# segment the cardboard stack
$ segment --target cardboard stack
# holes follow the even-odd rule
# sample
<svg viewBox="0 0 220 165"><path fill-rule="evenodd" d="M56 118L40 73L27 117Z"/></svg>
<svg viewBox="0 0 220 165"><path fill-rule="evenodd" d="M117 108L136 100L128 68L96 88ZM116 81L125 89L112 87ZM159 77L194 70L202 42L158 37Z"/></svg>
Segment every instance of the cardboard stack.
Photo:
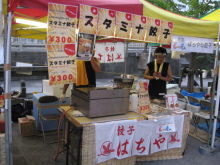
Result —
<svg viewBox="0 0 220 165"><path fill-rule="evenodd" d="M19 127L19 131L22 136L31 136L35 134L36 129L35 124L35 120L33 116L30 116L26 115L28 116L24 117L18 119Z"/></svg>

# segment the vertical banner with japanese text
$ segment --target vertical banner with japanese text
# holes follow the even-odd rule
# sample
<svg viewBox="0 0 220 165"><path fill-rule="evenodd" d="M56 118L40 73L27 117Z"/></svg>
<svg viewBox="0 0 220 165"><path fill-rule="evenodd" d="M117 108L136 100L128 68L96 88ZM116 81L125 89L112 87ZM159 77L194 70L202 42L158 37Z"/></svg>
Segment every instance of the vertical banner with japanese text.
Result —
<svg viewBox="0 0 220 165"><path fill-rule="evenodd" d="M116 24L115 37L129 39L130 37L132 25L132 14L128 13L122 12L117 11L116 14Z"/></svg>
<svg viewBox="0 0 220 165"><path fill-rule="evenodd" d="M96 128L96 162L99 163L104 161L109 160L116 157L116 150L117 146L115 142L114 144L115 136L116 129L115 122L105 122L107 123L103 123L99 124L98 122L95 126ZM108 133L104 133L107 129Z"/></svg>
<svg viewBox="0 0 220 165"><path fill-rule="evenodd" d="M49 84L52 85L74 83L76 80L76 66L75 61L76 47L75 43L76 43L77 16L78 8L77 6L73 6L53 3L48 3L48 20L47 43L47 52L48 64Z"/></svg>
<svg viewBox="0 0 220 165"><path fill-rule="evenodd" d="M160 34L161 32L161 20L152 18L149 18L150 22L149 20L149 26L147 26L146 35L145 41L153 42L154 43L158 43Z"/></svg>
<svg viewBox="0 0 220 165"><path fill-rule="evenodd" d="M99 7L99 11L98 28L97 35L104 36L114 36L116 19L116 11L108 9L100 8Z"/></svg>
<svg viewBox="0 0 220 165"><path fill-rule="evenodd" d="M161 31L159 39L159 43L164 44L170 45L171 43L172 34L173 30L173 24L172 22L162 21Z"/></svg>
<svg viewBox="0 0 220 165"><path fill-rule="evenodd" d="M153 121L148 120L142 120L144 121L139 121L137 126L136 127L135 135L133 140L132 155L148 155L150 151L150 147L151 135L154 129L154 125Z"/></svg>
<svg viewBox="0 0 220 165"><path fill-rule="evenodd" d="M150 18L139 15L133 15L132 28L131 39L144 41L145 39L145 33L147 24L149 24L149 19Z"/></svg>
<svg viewBox="0 0 220 165"><path fill-rule="evenodd" d="M58 45L47 45L48 65L49 79L50 85L66 84L73 83L76 81L76 60L75 62L76 56L76 48L75 44L60 44Z"/></svg>
<svg viewBox="0 0 220 165"><path fill-rule="evenodd" d="M79 32L84 33L91 34L95 34L97 33L98 19L98 8L96 7L84 5L80 5L80 11L79 28Z"/></svg>
<svg viewBox="0 0 220 165"><path fill-rule="evenodd" d="M56 44L75 43L76 41L76 37L77 21L77 17L78 7L76 6L71 6L58 4L52 3L48 3L48 25L47 40L47 44Z"/></svg>
<svg viewBox="0 0 220 165"><path fill-rule="evenodd" d="M174 148L178 148L182 147L182 141L183 131L184 119L184 115L178 115L174 117L174 119L176 131L174 132L169 133L168 140L168 149Z"/></svg>

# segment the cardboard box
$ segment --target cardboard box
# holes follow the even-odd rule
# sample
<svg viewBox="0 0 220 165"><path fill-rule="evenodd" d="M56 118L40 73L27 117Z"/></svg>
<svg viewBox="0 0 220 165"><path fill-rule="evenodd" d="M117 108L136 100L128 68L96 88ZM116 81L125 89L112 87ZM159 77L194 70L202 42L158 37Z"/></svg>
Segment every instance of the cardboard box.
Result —
<svg viewBox="0 0 220 165"><path fill-rule="evenodd" d="M20 118L18 119L19 127L19 131L22 136L31 136L35 134L36 130L35 124L35 120L33 116L29 116L27 115L26 117Z"/></svg>

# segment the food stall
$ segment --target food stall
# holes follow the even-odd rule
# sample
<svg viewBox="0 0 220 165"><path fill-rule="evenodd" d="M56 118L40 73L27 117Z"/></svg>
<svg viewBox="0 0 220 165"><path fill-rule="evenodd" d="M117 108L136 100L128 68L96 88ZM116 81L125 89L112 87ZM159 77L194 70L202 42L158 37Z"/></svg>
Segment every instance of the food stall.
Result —
<svg viewBox="0 0 220 165"><path fill-rule="evenodd" d="M183 114L184 118L183 122L185 127L182 127L182 134L179 135L182 140L177 142L181 145L176 149L167 149L168 145L164 145L163 150L156 150L156 152L151 152L149 149L147 156L135 156L131 154L127 157L112 156L108 161L112 161L112 164L135 164L136 161L147 160L154 160L172 158L181 158L185 147L187 133L188 135L189 113L182 111L171 111L164 108L155 106L151 111L158 115L149 115L149 110L151 106L148 100L139 110L140 114L136 112L131 112L127 113L125 112L129 110L129 106L128 102L129 96L128 90L122 89L95 89L94 92L83 91L74 91L73 101L81 96L81 100L74 103L78 104L81 102L81 106L86 104L86 106L80 109L80 105L76 108L70 109L69 106L66 110L65 107L61 108L70 125L70 122L77 127L82 127L81 138L82 142L78 144L82 146L82 151L77 152L79 160L83 158L81 161L83 165L87 164L91 164L91 159L94 164L97 162L97 151L94 143L96 140L94 123L105 122L117 120L127 120L131 119L135 122L144 121L143 119L153 119L152 122L155 120L160 121L160 117L167 116L178 116L179 114ZM70 6L68 9L68 5L62 5L62 11L68 12L67 16L69 17L67 22L64 21L62 25L65 23L65 29L67 36L58 40L64 42L58 46L50 45L47 46L48 52L48 62L50 81L51 85L70 83L74 83L76 80L75 65L74 61L75 59L77 41L76 36L71 33L77 31L76 23L77 19L75 14L78 13L76 7ZM171 38L170 31L172 34L173 27L175 27L172 22L162 20L155 18L148 18L141 15L135 15L128 13L124 13L119 10L117 15L119 22L128 21L124 24L123 22L121 27L115 22L115 27L116 31L113 30L113 36L115 37L135 40L156 42L163 43L169 43ZM103 96L109 95L110 93L113 102L109 102L111 99L107 100L112 109L114 109L114 101L120 96L116 108L121 105L120 103L122 99L124 103L121 110L126 110L119 113L125 113L125 116L122 115L118 117L108 117L103 120L103 118L95 118L94 120L87 117L78 117L72 113L75 113L76 109L81 110L86 115L90 114L90 110L96 110L95 108L90 109L92 99L97 100L107 99ZM96 21L103 17L97 17L97 8L92 6L80 5L80 14L82 11L82 17L89 18L90 22L80 19L82 24L79 23L79 33L87 33L89 32L88 28L84 27L85 24L91 25L91 17ZM143 34L138 35L130 34L135 32L130 29L135 28L132 24L131 17L136 17L136 25L145 24L149 21L152 26L144 27L149 31L152 27L160 29L159 31L160 35L155 37L155 30L146 37L145 32L142 31ZM57 41L50 36L59 32L55 26L60 23L53 19L49 20L48 36L47 41L51 44L57 44ZM62 55L67 54L66 58L63 62L64 65L70 62L72 69L65 66L61 69L56 66L57 61L52 57L57 55L58 53ZM106 34L106 32L102 27L100 31L95 31L98 29L90 29L93 35ZM115 12L108 9L100 8L105 13L109 11L109 16L114 18L113 20L115 21ZM167 37L159 38L158 37L163 35L162 27L169 30L165 35ZM175 132L175 126L174 119L172 119L172 127L171 131ZM107 111L102 115L114 115L119 112L109 114L105 114L110 111L106 108ZM147 98L146 91L141 91L144 93L140 96ZM49 12L48 15L54 16L58 13ZM54 12L57 7L52 7L48 9ZM142 25L137 28L138 33L142 30ZM59 78L61 71L65 70L64 74ZM90 12L94 15L88 15L89 10ZM120 33L121 28L123 32L127 33ZM91 114L91 117L98 117ZM83 119L86 121L76 121ZM98 106L97 101L94 105ZM99 25L97 21L95 25ZM110 24L106 24L105 28ZM74 94L78 92L78 96ZM103 95L106 91L107 95ZM150 141L149 140L148 146L149 148ZM157 112L160 108L160 113ZM71 28L69 28L69 21ZM58 82L60 78L62 81ZM67 160L69 158L67 153ZM30 2L26 2L27 5ZM112 36L111 34L106 36ZM127 106L127 110L124 106ZM168 141L168 139L162 141ZM94 112L96 115L97 111ZM155 125L151 123L151 125Z"/></svg>

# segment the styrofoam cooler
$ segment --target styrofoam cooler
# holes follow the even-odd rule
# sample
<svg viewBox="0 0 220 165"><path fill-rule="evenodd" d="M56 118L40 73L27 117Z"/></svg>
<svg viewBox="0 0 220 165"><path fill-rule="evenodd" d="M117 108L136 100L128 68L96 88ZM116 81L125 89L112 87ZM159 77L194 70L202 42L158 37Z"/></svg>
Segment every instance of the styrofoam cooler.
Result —
<svg viewBox="0 0 220 165"><path fill-rule="evenodd" d="M65 85L61 85L51 86L49 84L49 80L44 80L42 81L43 89L43 93L46 95L51 95L55 96L59 98L62 97L63 87ZM69 86L66 92L66 95L64 96L69 97L71 96L71 87Z"/></svg>
<svg viewBox="0 0 220 165"><path fill-rule="evenodd" d="M39 110L41 109L44 115L45 114L56 114L61 113L58 111L58 107L61 105L71 104L70 103L70 98L65 98L64 101L60 102L59 100L55 102L51 103L39 103L39 98L43 96L47 96L43 93L39 93L37 94L33 94L33 115L36 121L36 128L37 130L41 130L41 126L39 116ZM55 130L57 129L58 123L57 121L43 121L44 126L44 130L46 131L50 131Z"/></svg>

